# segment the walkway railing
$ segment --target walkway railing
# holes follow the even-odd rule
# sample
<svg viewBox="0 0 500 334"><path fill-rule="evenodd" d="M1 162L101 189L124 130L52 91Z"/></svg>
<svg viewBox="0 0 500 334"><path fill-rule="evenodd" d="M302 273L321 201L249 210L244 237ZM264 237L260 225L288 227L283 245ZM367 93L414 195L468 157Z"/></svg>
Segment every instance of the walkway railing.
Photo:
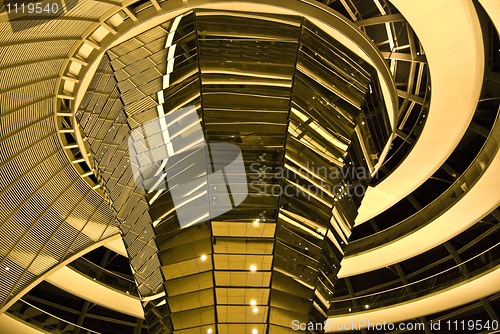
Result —
<svg viewBox="0 0 500 334"><path fill-rule="evenodd" d="M103 284L111 287L118 290L137 297L138 295L136 286L135 282L131 276L127 278L124 274L120 274L101 267L94 263L82 257L69 264L68 266L86 276Z"/></svg>
<svg viewBox="0 0 500 334"><path fill-rule="evenodd" d="M329 314L346 314L354 312L366 311L368 309L379 308L404 302L434 293L468 280L500 265L500 242L466 261L426 278L401 286L378 292L352 298L333 300L331 302L332 308Z"/></svg>
<svg viewBox="0 0 500 334"><path fill-rule="evenodd" d="M68 321L49 313L42 309L20 298L13 306L11 306L7 312L16 318L20 319L44 331L52 333L63 334L72 334L78 328L80 329L79 333L82 334L101 334L100 333Z"/></svg>

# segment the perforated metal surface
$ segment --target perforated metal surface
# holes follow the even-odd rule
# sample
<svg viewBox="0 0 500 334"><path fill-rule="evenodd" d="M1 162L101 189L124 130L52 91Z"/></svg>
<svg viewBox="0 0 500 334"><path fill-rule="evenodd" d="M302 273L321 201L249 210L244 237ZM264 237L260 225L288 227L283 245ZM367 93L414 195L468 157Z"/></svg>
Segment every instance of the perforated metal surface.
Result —
<svg viewBox="0 0 500 334"><path fill-rule="evenodd" d="M0 22L0 189L0 200L2 208L0 215L0 237L2 241L0 248L0 308L45 272L72 255L96 242L119 232L114 216L107 203L81 177L66 156L60 143L54 120L54 90L61 67L75 41L94 21L79 20L78 17L94 18L113 5L94 1L81 2L65 18L14 33L9 22ZM22 20L14 24L29 26L35 22ZM61 30L66 32L65 38L61 36Z"/></svg>

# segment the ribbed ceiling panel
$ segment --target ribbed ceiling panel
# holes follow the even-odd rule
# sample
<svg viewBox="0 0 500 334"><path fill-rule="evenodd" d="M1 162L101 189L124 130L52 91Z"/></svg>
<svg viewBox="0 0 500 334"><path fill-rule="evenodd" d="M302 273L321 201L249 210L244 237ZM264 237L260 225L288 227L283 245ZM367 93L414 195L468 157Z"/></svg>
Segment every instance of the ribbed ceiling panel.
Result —
<svg viewBox="0 0 500 334"><path fill-rule="evenodd" d="M39 41L38 42L36 37L23 44L19 44L0 47L0 55L1 67L10 66L36 60L41 62L45 59L50 59L56 57L66 57L74 41L70 40Z"/></svg>
<svg viewBox="0 0 500 334"><path fill-rule="evenodd" d="M11 33L0 34L0 43L4 44L15 43L21 43L25 41L29 41L36 30L36 35L38 39L52 39L56 40L61 36L61 31L65 31L64 38L73 38L78 39L80 35L84 32L87 27L78 21L72 20L60 20L54 19L47 22L35 20L29 21L15 21L7 23L3 23L4 27L0 28L0 31L8 31L12 26L16 27L15 29L20 31L13 34Z"/></svg>
<svg viewBox="0 0 500 334"><path fill-rule="evenodd" d="M0 199L2 210L0 214L0 283L0 308L37 278L68 257L102 239L118 233L114 216L107 202L84 181L68 159L61 146L53 116L56 79L73 44L93 22L89 20L74 20L70 18L55 20L21 20L13 23L28 29L13 32L9 22L0 23L0 158L1 184ZM89 18L96 18L114 5L95 1L80 1L71 15ZM62 31L73 40L61 38Z"/></svg>

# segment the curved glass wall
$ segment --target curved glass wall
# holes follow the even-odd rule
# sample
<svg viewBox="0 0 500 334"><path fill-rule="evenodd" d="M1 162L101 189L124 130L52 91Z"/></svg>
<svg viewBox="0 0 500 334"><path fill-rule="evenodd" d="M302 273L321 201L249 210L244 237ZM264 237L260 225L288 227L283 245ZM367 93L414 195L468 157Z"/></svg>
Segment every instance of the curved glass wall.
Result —
<svg viewBox="0 0 500 334"><path fill-rule="evenodd" d="M104 189L118 216L151 333L183 331L229 333L238 331L277 332L289 329L293 320L322 323L326 318L336 277L359 204L370 178L371 170L390 134L389 122L374 69L322 30L302 17L238 12L196 10L177 17L109 50L100 67L108 78L108 95L119 94L123 105L123 114L117 112L106 133L104 125L91 120L94 106L102 114L108 111L98 105L95 91L87 92L79 119L86 134L96 133L96 125L104 137L91 143ZM214 148L222 144L237 147L245 177L243 183L234 183L235 170L227 170L224 152ZM365 115L383 123L370 122L370 127L362 129L360 138L355 132L363 109ZM126 127L130 128L129 151L119 148L127 138ZM157 137L167 144L145 154L143 148L154 149ZM188 150L182 151L179 140L194 140ZM235 199L245 187L248 192L238 206ZM219 180L214 177L219 169L225 169ZM105 87L97 81L90 87ZM227 198L229 209L221 210ZM189 191L180 187L192 183ZM180 150L185 154L171 155ZM165 284L157 285L160 277Z"/></svg>

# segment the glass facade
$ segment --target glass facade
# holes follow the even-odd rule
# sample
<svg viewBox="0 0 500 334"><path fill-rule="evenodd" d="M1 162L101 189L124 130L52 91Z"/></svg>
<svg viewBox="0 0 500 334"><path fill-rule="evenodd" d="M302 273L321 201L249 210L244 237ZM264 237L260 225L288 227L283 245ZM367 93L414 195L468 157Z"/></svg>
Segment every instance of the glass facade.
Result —
<svg viewBox="0 0 500 334"><path fill-rule="evenodd" d="M355 130L363 116L376 105L380 114L386 118L375 69L304 17L222 11L197 10L185 13L112 48L106 54L100 66L104 72L113 74L107 83L111 92L120 98L115 120L107 133L101 130L91 146L105 191L118 218L151 333L251 333L291 333L292 321L322 323L326 320L338 272L360 202L373 168L372 154L379 154L391 131L385 123L373 135L366 126L358 135ZM88 90L78 118L85 134L95 131L95 123L86 123L97 112L101 118L109 110L90 104L96 92ZM231 146L239 150L244 179L236 179L236 167L229 169ZM360 142L368 136L377 137L367 153ZM163 143L154 153L142 154L142 147L151 151L157 138ZM110 164L100 156L113 155ZM203 137L193 137L199 127ZM123 147L130 135L129 148ZM184 146L177 144L181 138Z"/></svg>

